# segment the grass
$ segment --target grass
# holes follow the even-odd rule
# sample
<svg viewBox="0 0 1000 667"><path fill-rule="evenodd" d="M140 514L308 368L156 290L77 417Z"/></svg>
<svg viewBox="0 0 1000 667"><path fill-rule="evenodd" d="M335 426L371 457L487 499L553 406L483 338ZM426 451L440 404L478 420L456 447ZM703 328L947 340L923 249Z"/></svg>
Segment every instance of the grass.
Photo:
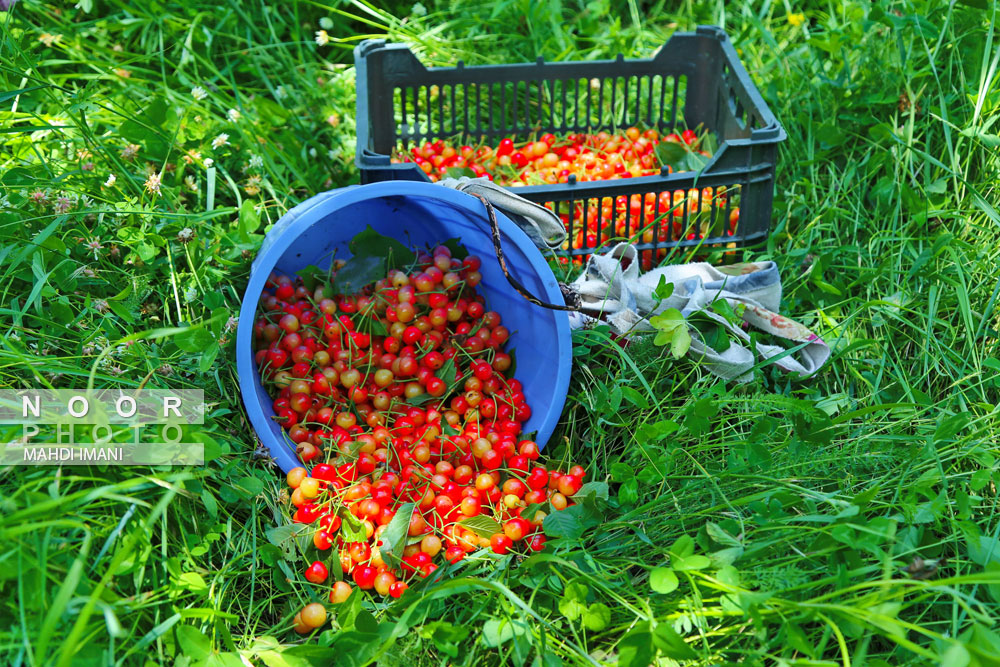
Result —
<svg viewBox="0 0 1000 667"><path fill-rule="evenodd" d="M998 375L996 154L998 105L995 7L921 1L768 3L457 2L377 8L359 2L189 3L167 6L96 0L79 5L22 2L0 17L0 120L0 382L6 387L152 386L204 389L212 414L200 433L211 462L203 468L19 467L0 470L0 661L4 664L367 664L561 664L992 665L1000 654L1000 526L997 499ZM811 382L795 382L766 366L745 386L728 385L646 343L619 349L597 333L583 334L562 427L545 455L582 464L611 490L565 523L545 553L519 563L474 558L394 605L359 600L337 613L333 627L304 643L290 631L293 612L322 593L305 584L268 535L284 515L279 476L259 458L238 398L228 318L237 312L253 254L269 224L311 193L354 182L352 45L363 35L409 41L430 63L475 62L646 55L671 33L700 23L723 24L789 136L778 165L772 237L751 257L778 261L784 280L783 310L823 335L835 351L829 366ZM220 342L205 349L172 328L201 322ZM313 42L321 24L333 40L324 47ZM210 146L224 132L229 144Z"/></svg>

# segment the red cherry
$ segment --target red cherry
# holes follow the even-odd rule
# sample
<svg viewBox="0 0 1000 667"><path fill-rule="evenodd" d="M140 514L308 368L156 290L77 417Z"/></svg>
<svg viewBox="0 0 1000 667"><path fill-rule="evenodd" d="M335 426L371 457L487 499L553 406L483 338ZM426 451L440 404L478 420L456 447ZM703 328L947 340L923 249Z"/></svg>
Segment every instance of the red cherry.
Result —
<svg viewBox="0 0 1000 667"><path fill-rule="evenodd" d="M492 549L496 554L503 555L507 553L513 545L513 541L503 533L497 533L490 538L490 545Z"/></svg>
<svg viewBox="0 0 1000 667"><path fill-rule="evenodd" d="M315 561L307 568L304 575L307 580L313 583L323 583L328 577L329 573L327 568L321 561Z"/></svg>
<svg viewBox="0 0 1000 667"><path fill-rule="evenodd" d="M359 588L366 590L373 588L375 578L377 575L377 571L373 566L366 565L355 568L352 574L353 579Z"/></svg>

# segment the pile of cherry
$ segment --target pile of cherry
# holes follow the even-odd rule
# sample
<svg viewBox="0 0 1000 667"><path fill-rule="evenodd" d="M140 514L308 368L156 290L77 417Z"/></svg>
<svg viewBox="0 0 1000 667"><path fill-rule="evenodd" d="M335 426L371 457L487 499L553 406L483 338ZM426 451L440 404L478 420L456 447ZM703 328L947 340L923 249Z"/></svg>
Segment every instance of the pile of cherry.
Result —
<svg viewBox="0 0 1000 667"><path fill-rule="evenodd" d="M559 140L551 133L542 134L537 141L516 142L510 137L503 138L495 148L489 145L456 147L447 141L439 140L412 147L409 151L399 153L392 158L394 163L415 162L433 183L447 176L448 169L468 168L478 176L486 176L499 184L514 186L566 183L572 175L579 181L611 180L660 174L660 164L654 149L661 141L687 144L696 149L701 140L693 130L684 130L681 134L671 133L661 137L660 132L652 128L643 132L638 128L630 127L623 133L569 134Z"/></svg>
<svg viewBox="0 0 1000 667"><path fill-rule="evenodd" d="M393 163L414 162L434 182L446 177L452 169L465 169L501 184L513 187L565 183L572 177L581 182L659 175L661 166L655 148L662 142L679 144L706 157L710 154L700 149L705 139L692 130L662 135L655 128L644 131L631 126L622 133L570 134L560 139L549 133L541 135L538 140L516 143L509 137L501 140L497 146L455 146L444 140L424 143L392 156ZM728 206L728 221L721 219L727 206L728 191L721 187L671 191L594 199L549 205L561 218L571 236L563 248L593 248L612 238L630 238L635 242L649 243L682 239L695 240L712 233L734 235L739 217L739 207ZM645 269L652 267L652 255L645 253ZM711 229L717 221L726 229ZM658 260L666 256L665 250L658 254Z"/></svg>
<svg viewBox="0 0 1000 667"><path fill-rule="evenodd" d="M583 484L584 469L576 465L563 473L534 464L540 453L536 442L521 437L522 426L532 415L520 382L507 376L513 361L503 348L510 335L499 314L489 310L475 288L481 280L478 257L455 258L445 245L417 254L415 265L388 274L354 294L333 294L330 281L309 289L298 279L284 275L271 275L254 328L257 363L277 417L305 465L287 473L295 522L310 525L313 545L325 556L309 565L303 576L312 583L330 585L329 601L342 603L356 587L399 598L412 578L432 576L441 559L454 564L475 550L488 549L497 554L543 550L546 541L541 522L549 511L565 509ZM312 602L295 615L295 630L305 634L326 622L326 607ZM383 533L395 526L402 537L395 554L384 553ZM331 584L330 568L338 566L344 575Z"/></svg>

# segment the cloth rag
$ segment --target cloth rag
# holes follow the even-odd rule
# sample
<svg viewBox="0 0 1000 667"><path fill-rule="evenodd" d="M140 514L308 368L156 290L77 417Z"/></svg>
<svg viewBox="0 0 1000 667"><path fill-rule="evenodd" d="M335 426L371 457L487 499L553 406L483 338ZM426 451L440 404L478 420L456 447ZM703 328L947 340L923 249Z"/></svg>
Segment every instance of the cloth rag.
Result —
<svg viewBox="0 0 1000 667"><path fill-rule="evenodd" d="M774 361L777 367L804 378L814 375L830 357L831 350L820 337L801 324L778 314L782 289L779 272L774 262L743 263L717 267L704 263L665 266L643 273L639 271L638 250L632 245L622 242L605 254L591 256L583 273L570 285L580 294L582 312L570 314L571 328L580 328L599 320L608 323L616 334L627 336L656 330L648 319L670 308L676 308L687 319L696 312L717 322L736 338L726 350L718 351L708 346L694 327L689 325L692 341L686 356L702 363L709 371L727 380L747 382L752 379L752 370L758 360L765 360L784 355ZM753 341L744 327L735 325L710 307L718 299L725 299L742 318L744 324L803 347L788 355L786 347ZM661 280L673 284L673 293L661 300L654 295Z"/></svg>

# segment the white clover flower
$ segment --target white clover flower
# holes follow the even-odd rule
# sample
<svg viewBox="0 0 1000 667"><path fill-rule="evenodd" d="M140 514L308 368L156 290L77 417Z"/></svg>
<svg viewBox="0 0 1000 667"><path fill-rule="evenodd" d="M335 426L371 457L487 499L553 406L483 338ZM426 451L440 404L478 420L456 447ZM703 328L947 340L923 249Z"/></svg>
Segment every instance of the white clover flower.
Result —
<svg viewBox="0 0 1000 667"><path fill-rule="evenodd" d="M153 194L161 195L161 176L156 172L149 174L149 175L144 185L146 190L147 191Z"/></svg>
<svg viewBox="0 0 1000 667"><path fill-rule="evenodd" d="M185 291L183 296L186 302L191 302L195 300L198 296L197 289L193 286L189 286Z"/></svg>
<svg viewBox="0 0 1000 667"><path fill-rule="evenodd" d="M288 96L288 93L283 85L278 85L275 90L275 97L279 100L283 99Z"/></svg>
<svg viewBox="0 0 1000 667"><path fill-rule="evenodd" d="M326 30L320 30L315 32L315 40L318 46L324 46L328 44L330 40L330 38Z"/></svg>
<svg viewBox="0 0 1000 667"><path fill-rule="evenodd" d="M213 149L217 149L229 143L229 135L226 133L221 133L213 139L212 144Z"/></svg>
<svg viewBox="0 0 1000 667"><path fill-rule="evenodd" d="M208 95L207 91L203 87L199 86L195 86L191 91L191 94L194 99L200 101L206 99Z"/></svg>
<svg viewBox="0 0 1000 667"><path fill-rule="evenodd" d="M263 160L261 156L256 154L251 154L249 161L249 166L252 168L261 168L263 165Z"/></svg>
<svg viewBox="0 0 1000 667"><path fill-rule="evenodd" d="M234 108L230 108L226 113L227 119L231 122L236 123L241 117L240 112Z"/></svg>
<svg viewBox="0 0 1000 667"><path fill-rule="evenodd" d="M211 158L207 158L204 160L204 164L206 168L206 169L212 167L213 163L214 165L214 160Z"/></svg>
<svg viewBox="0 0 1000 667"><path fill-rule="evenodd" d="M104 184L105 187L113 187L116 182L117 178L114 173L110 173L107 179Z"/></svg>

